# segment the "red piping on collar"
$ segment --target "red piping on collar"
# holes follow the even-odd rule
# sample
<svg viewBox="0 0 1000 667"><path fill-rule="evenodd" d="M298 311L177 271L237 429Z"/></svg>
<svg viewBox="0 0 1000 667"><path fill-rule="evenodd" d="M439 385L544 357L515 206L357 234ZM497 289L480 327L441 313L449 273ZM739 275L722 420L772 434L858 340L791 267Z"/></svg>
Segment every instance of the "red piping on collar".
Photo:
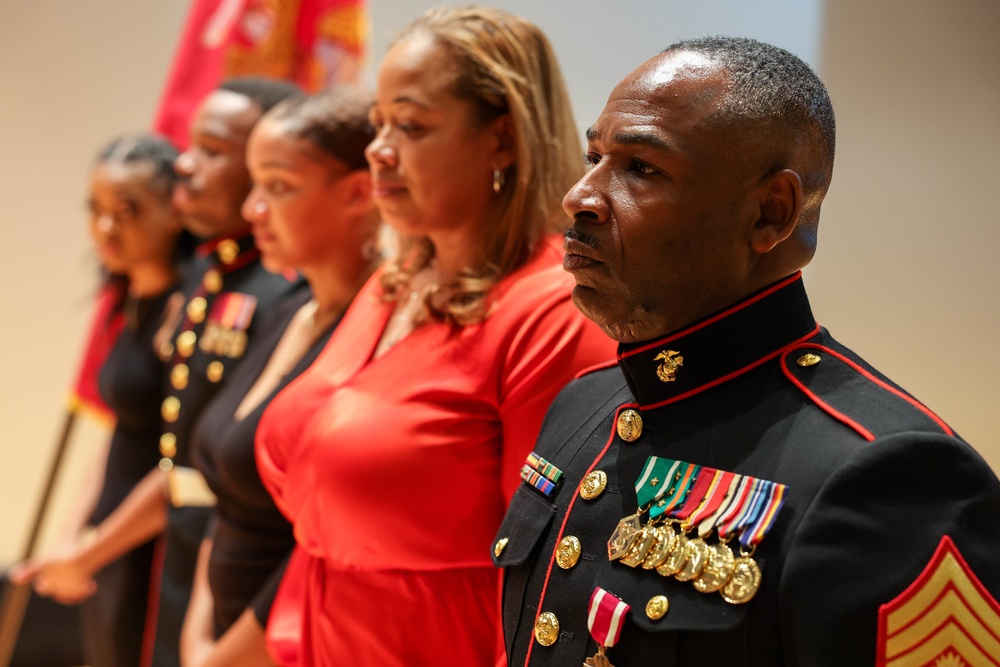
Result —
<svg viewBox="0 0 1000 667"><path fill-rule="evenodd" d="M251 232L248 228L245 232L241 233L220 236L203 242L195 248L195 254L199 257L204 258L213 253L223 241L230 240L238 242L250 236Z"/></svg>
<svg viewBox="0 0 1000 667"><path fill-rule="evenodd" d="M937 424L946 435L955 436L954 432L944 421L928 408L915 399L878 378L851 360L827 347L812 343L802 344L798 349L815 349L823 352L837 359L857 372L876 385L909 403ZM836 419L846 424L855 430L869 441L873 441L876 437L861 425L836 410L821 400L802 383L792 375L785 362L785 357L794 350L788 349L782 359L782 369L786 376L802 391L814 401L818 406Z"/></svg>
<svg viewBox="0 0 1000 667"><path fill-rule="evenodd" d="M818 322L810 332L785 347L779 349L733 372L683 393L656 403L640 406L641 410L655 409L689 397L728 381L745 373L782 354L787 354L790 348L802 345L805 341L819 333L820 328Z"/></svg>
<svg viewBox="0 0 1000 667"><path fill-rule="evenodd" d="M537 612L534 622L537 623L537 619L543 612L542 607L555 560L556 550L553 550L547 569L541 592L539 598ZM556 538L556 545L562 540L568 520L572 512L576 501L579 497L578 487L574 492ZM584 475L584 478L593 471L597 464L604 456L614 441L615 430L613 427L609 438L604 447L591 464ZM528 667L535 642L530 637L524 665ZM620 406L616 411L614 419L616 424L618 416L623 409L639 407L634 403L628 403Z"/></svg>
<svg viewBox="0 0 1000 667"><path fill-rule="evenodd" d="M753 297L729 308L713 316L690 327L636 349L627 352L618 356L620 360L648 350L658 347L699 330L711 324L751 305L776 292L801 278L801 270L797 272Z"/></svg>

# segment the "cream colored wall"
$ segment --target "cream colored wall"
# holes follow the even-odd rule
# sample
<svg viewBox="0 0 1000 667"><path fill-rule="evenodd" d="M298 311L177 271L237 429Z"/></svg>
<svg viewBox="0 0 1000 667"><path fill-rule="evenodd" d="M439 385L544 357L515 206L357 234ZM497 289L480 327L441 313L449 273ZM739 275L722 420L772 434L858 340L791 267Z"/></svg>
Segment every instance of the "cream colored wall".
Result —
<svg viewBox="0 0 1000 667"><path fill-rule="evenodd" d="M837 0L827 3L820 68L831 93L838 119L838 147L833 184L821 217L819 253L806 274L817 317L834 334L940 414L1000 471L1000 442L997 425L1000 367L997 342L1000 325L1000 219L996 198L1000 177L1000 47L995 32L1000 23L1000 4L992 0L941 2L934 0Z"/></svg>
<svg viewBox="0 0 1000 667"><path fill-rule="evenodd" d="M130 0L3 0L0 4L0 180L0 304L4 324L0 329L0 550L0 563L13 558L20 552L59 429L67 388L74 372L92 296L97 285L96 263L85 233L84 201L88 166L98 147L114 135L148 127L185 10L185 1L137 2ZM57 503L63 513L76 501L86 459L102 441L101 430L90 423L82 429Z"/></svg>
<svg viewBox="0 0 1000 667"><path fill-rule="evenodd" d="M824 210L820 254L806 276L818 318L842 339L949 419L1000 470L1000 450L990 418L997 393L990 383L1000 370L990 337L1000 326L998 262L991 256L1000 234L988 210L991 188L998 182L1000 49L988 30L999 23L1000 6L989 0L942 3L932 0L867 2L838 0L827 7L820 50L819 4L777 0L753 5L731 0L721 12L694 2L594 2L506 0L502 5L536 20L550 35L565 66L579 120L584 127L595 118L611 85L640 61L678 37L715 32L750 34L795 50L820 67L831 88L840 123L840 146L834 186ZM145 128L151 116L187 3L180 0L137 3L126 0L3 0L0 4L0 121L2 221L0 225L0 313L0 348L0 562L19 552L58 428L65 391L75 366L95 280L95 266L84 231L83 204L86 168L97 146L118 132ZM395 30L416 15L424 4L400 0L370 0L375 60ZM87 427L61 486L60 514L76 502L86 459L100 440L98 429Z"/></svg>

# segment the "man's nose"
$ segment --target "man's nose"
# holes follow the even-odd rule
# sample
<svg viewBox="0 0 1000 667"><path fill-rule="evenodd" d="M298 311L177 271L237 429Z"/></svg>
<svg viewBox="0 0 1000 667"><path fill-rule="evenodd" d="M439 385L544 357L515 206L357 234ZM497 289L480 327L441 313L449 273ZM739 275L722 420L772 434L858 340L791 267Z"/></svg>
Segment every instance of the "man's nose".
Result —
<svg viewBox="0 0 1000 667"><path fill-rule="evenodd" d="M174 170L180 177L188 177L192 174L194 166L194 158L191 153L186 151L176 157L173 164Z"/></svg>
<svg viewBox="0 0 1000 667"><path fill-rule="evenodd" d="M607 200L604 194L603 184L596 168L589 170L568 192L563 199L563 209L571 219L586 218L597 222L605 222L608 218Z"/></svg>

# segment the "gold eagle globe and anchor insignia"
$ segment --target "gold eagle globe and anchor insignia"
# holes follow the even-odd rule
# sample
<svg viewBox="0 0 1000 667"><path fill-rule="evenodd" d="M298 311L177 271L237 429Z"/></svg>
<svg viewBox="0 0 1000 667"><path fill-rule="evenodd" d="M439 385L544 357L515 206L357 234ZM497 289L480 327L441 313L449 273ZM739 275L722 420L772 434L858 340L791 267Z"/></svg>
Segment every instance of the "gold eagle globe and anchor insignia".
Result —
<svg viewBox="0 0 1000 667"><path fill-rule="evenodd" d="M654 361L663 361L656 371L657 377L663 382L672 382L676 380L675 376L678 368L682 366L684 360L678 351L670 350L662 350L654 359Z"/></svg>

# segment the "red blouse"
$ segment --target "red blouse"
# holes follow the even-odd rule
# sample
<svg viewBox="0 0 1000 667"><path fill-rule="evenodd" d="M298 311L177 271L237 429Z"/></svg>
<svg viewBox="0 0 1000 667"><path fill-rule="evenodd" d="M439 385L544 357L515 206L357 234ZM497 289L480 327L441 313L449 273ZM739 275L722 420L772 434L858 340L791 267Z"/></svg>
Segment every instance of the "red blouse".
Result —
<svg viewBox="0 0 1000 667"><path fill-rule="evenodd" d="M562 252L556 239L549 240L527 264L495 287L489 316L481 323L457 329L445 324L424 324L376 360L371 358L394 306L381 300L378 273L367 282L315 364L275 398L261 420L257 435L258 468L278 506L293 524L301 555L289 570L269 624L285 633L299 621L274 616L298 609L303 612L300 660L303 665L486 665L495 661L499 629L497 576L490 559L491 542L519 480L519 472L536 439L546 409L558 391L582 369L614 358L615 344L576 310L571 301L572 278L561 269Z"/></svg>

